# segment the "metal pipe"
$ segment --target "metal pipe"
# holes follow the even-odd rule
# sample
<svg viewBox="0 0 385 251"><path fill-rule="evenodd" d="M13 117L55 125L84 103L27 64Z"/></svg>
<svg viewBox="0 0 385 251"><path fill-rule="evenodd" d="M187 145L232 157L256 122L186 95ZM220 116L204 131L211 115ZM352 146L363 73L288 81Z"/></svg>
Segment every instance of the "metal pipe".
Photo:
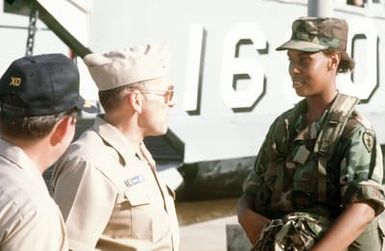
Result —
<svg viewBox="0 0 385 251"><path fill-rule="evenodd" d="M333 16L333 0L308 0L308 16L320 17Z"/></svg>

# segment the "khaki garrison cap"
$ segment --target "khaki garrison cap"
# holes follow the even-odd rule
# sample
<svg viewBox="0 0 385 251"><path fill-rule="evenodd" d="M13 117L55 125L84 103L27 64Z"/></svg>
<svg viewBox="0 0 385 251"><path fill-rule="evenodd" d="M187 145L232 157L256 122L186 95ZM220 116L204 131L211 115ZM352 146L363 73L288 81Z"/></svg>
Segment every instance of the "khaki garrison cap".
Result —
<svg viewBox="0 0 385 251"><path fill-rule="evenodd" d="M85 64L87 65L90 73L97 86L100 91L108 90L142 81L160 78L164 78L168 77L169 55L167 48L163 45L157 44L125 48L121 50L116 50L100 54L95 53L87 55L84 59Z"/></svg>
<svg viewBox="0 0 385 251"><path fill-rule="evenodd" d="M347 37L348 33L348 25L346 21L342 19L325 17L301 17L293 22L292 27L292 35L290 40L280 46L275 50L286 50L290 49L308 52L315 52L328 49L338 49L346 52Z"/></svg>

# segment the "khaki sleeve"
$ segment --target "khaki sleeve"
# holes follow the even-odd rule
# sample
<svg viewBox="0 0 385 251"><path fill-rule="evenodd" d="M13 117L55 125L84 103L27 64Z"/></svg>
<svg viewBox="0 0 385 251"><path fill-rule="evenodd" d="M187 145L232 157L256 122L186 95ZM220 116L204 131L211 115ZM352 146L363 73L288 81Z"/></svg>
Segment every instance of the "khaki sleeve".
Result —
<svg viewBox="0 0 385 251"><path fill-rule="evenodd" d="M70 160L62 160L56 168L63 170L54 182L54 198L61 210L66 223L70 249L76 251L83 251L94 250L98 240L102 234L110 218L111 213L113 209L117 194L116 190L108 179L97 169L92 167L90 163L75 158Z"/></svg>
<svg viewBox="0 0 385 251"><path fill-rule="evenodd" d="M48 210L45 213L35 210L31 204L27 203L18 206L13 202L1 216L0 223L2 229L0 231L0 250L5 251L25 250L34 251L50 251L54 250L61 251L68 250L67 244L64 238L64 232L61 232L60 223L60 214L50 215L50 213L55 213Z"/></svg>

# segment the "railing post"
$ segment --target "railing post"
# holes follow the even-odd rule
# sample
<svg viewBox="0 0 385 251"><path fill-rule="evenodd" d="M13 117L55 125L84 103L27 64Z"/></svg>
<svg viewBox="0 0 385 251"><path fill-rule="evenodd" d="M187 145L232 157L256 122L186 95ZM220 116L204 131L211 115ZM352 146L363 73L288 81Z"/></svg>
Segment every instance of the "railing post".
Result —
<svg viewBox="0 0 385 251"><path fill-rule="evenodd" d="M308 16L323 17L329 16L333 16L333 0L308 0Z"/></svg>

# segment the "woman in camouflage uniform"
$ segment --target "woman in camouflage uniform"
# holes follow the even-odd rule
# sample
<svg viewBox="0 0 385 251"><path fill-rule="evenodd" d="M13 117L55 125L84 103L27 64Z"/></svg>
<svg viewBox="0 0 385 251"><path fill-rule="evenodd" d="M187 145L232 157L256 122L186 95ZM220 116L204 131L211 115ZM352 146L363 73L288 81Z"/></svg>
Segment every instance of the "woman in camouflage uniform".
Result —
<svg viewBox="0 0 385 251"><path fill-rule="evenodd" d="M368 121L353 108L359 99L338 93L336 86L336 74L354 69L354 62L346 52L348 26L345 20L334 18L322 18L304 17L293 22L291 39L276 50L286 50L290 62L289 71L296 94L305 98L293 108L285 112L274 121L258 154L254 168L244 183L244 192L238 203L238 220L252 243L257 244L255 250L355 250L376 251L381 250L383 236L376 217L384 209L383 172L382 155L372 128ZM288 226L288 219L294 219L290 226L296 226L294 230L286 229L282 230L283 226ZM293 212L299 212L300 216L293 217ZM307 243L306 238L312 235L314 237ZM318 223L315 227L311 227L312 222ZM268 248L263 245L273 245ZM293 230L296 236L292 237Z"/></svg>

